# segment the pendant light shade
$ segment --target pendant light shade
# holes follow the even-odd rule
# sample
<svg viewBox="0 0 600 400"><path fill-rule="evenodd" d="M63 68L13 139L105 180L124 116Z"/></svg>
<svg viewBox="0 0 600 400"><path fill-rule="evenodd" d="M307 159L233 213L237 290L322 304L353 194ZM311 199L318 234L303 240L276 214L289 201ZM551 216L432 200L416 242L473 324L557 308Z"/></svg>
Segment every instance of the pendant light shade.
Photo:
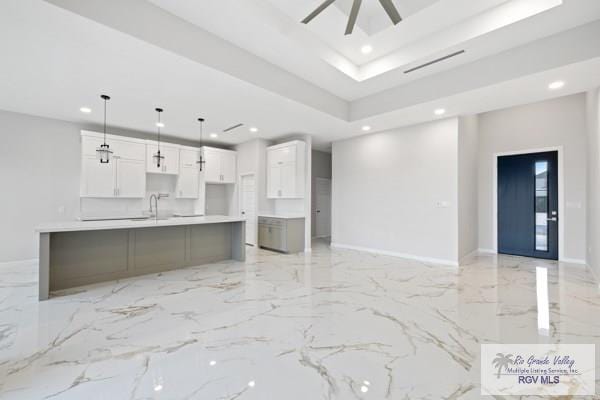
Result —
<svg viewBox="0 0 600 400"><path fill-rule="evenodd" d="M198 118L198 119L200 126L200 134L199 147L201 148L203 144L203 126L204 118ZM203 165L204 165L206 161L204 160L202 155L202 151L200 151L200 154L199 161L197 161L197 164L199 164L199 171L203 171Z"/></svg>
<svg viewBox="0 0 600 400"><path fill-rule="evenodd" d="M97 157L101 164L107 164L110 162L113 152L110 148L106 141L106 127L107 105L107 101L110 100L110 97L106 95L100 95L104 102L104 120L103 129L104 137L103 144L99 146L96 150Z"/></svg>
<svg viewBox="0 0 600 400"><path fill-rule="evenodd" d="M160 130L162 125L161 120L161 114L164 110L161 108L156 108L155 111L157 112L158 116L158 121L156 125L158 130L157 151L153 156L153 162L159 169L164 162L165 157L161 154L160 145Z"/></svg>

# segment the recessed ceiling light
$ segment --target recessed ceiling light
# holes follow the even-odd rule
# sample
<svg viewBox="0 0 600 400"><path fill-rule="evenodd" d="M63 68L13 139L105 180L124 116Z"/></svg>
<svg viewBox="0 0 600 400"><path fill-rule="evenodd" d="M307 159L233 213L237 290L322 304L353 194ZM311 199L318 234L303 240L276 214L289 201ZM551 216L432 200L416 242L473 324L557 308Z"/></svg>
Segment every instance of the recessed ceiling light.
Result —
<svg viewBox="0 0 600 400"><path fill-rule="evenodd" d="M248 382L248 386L252 388L255 387L256 384L254 380Z"/></svg>
<svg viewBox="0 0 600 400"><path fill-rule="evenodd" d="M556 81L549 84L548 87L551 90L556 90L561 88L565 86L565 82L563 81Z"/></svg>
<svg viewBox="0 0 600 400"><path fill-rule="evenodd" d="M442 108L441 108L434 110L434 114L440 116L445 114L446 112L446 110Z"/></svg>
<svg viewBox="0 0 600 400"><path fill-rule="evenodd" d="M371 53L373 49L371 45L365 45L361 47L361 51L363 54L367 54Z"/></svg>
<svg viewBox="0 0 600 400"><path fill-rule="evenodd" d="M165 124L161 122L157 122L156 125L157 127L164 128L165 126Z"/></svg>
<svg viewBox="0 0 600 400"><path fill-rule="evenodd" d="M258 132L258 128L254 127L252 127L248 130L250 130L250 132L254 133Z"/></svg>
<svg viewBox="0 0 600 400"><path fill-rule="evenodd" d="M210 136L212 138L218 138L218 134L216 133L211 133Z"/></svg>
<svg viewBox="0 0 600 400"><path fill-rule="evenodd" d="M362 127L362 130L365 131L369 131L371 130L371 126L366 125Z"/></svg>
<svg viewBox="0 0 600 400"><path fill-rule="evenodd" d="M155 391L157 392L162 390L163 388L164 387L160 384L157 384L154 388Z"/></svg>
<svg viewBox="0 0 600 400"><path fill-rule="evenodd" d="M91 108L87 107L81 107L80 110L83 113L91 113Z"/></svg>

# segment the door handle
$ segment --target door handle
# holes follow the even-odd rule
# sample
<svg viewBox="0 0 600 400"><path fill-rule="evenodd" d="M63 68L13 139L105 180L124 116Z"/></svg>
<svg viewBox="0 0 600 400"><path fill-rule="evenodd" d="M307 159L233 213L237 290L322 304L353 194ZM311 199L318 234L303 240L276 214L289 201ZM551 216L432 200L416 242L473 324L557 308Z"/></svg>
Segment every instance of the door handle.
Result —
<svg viewBox="0 0 600 400"><path fill-rule="evenodd" d="M556 222L557 220L557 218L555 217L551 217L553 218L547 218L547 222L548 221Z"/></svg>

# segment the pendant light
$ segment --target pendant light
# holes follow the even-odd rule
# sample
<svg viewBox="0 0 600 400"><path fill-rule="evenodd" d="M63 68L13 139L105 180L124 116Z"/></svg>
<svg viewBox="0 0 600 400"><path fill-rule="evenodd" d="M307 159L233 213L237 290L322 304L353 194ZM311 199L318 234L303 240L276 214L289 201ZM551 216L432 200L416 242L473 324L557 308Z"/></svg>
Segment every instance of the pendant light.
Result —
<svg viewBox="0 0 600 400"><path fill-rule="evenodd" d="M153 161L159 169L161 167L161 163L163 163L165 157L161 155L160 144L160 130L162 125L161 120L161 114L164 110L161 108L156 108L155 111L157 112L158 116L158 121L156 124L158 130L157 151L153 156Z"/></svg>
<svg viewBox="0 0 600 400"><path fill-rule="evenodd" d="M198 120L200 124L200 136L199 147L202 148L203 142L203 126L204 118L198 118ZM197 164L199 164L199 171L203 171L203 166L206 162L203 158L202 153L202 149L200 152L200 158L198 162L197 160Z"/></svg>
<svg viewBox="0 0 600 400"><path fill-rule="evenodd" d="M110 148L106 141L106 125L107 105L107 101L110 100L110 97L106 95L99 96L103 99L104 103L104 125L103 131L104 137L103 144L99 146L96 150L97 154L97 158L98 158L101 164L107 164L110 162L111 156L113 152Z"/></svg>

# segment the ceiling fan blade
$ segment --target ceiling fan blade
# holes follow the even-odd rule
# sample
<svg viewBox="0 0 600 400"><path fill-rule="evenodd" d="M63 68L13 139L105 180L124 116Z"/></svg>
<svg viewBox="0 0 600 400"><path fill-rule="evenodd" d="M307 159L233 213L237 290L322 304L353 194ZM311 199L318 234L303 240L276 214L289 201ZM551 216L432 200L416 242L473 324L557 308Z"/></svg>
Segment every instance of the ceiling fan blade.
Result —
<svg viewBox="0 0 600 400"><path fill-rule="evenodd" d="M345 35L349 35L352 34L358 15L362 1L363 0L354 0L349 17L348 23L346 28Z"/></svg>
<svg viewBox="0 0 600 400"><path fill-rule="evenodd" d="M336 1L337 0L325 0L321 5L317 7L314 11L301 21L303 24L307 24L324 10Z"/></svg>
<svg viewBox="0 0 600 400"><path fill-rule="evenodd" d="M402 21L402 18L399 13L397 9L393 3L392 0L379 0L380 3L392 21L394 25L395 25Z"/></svg>

